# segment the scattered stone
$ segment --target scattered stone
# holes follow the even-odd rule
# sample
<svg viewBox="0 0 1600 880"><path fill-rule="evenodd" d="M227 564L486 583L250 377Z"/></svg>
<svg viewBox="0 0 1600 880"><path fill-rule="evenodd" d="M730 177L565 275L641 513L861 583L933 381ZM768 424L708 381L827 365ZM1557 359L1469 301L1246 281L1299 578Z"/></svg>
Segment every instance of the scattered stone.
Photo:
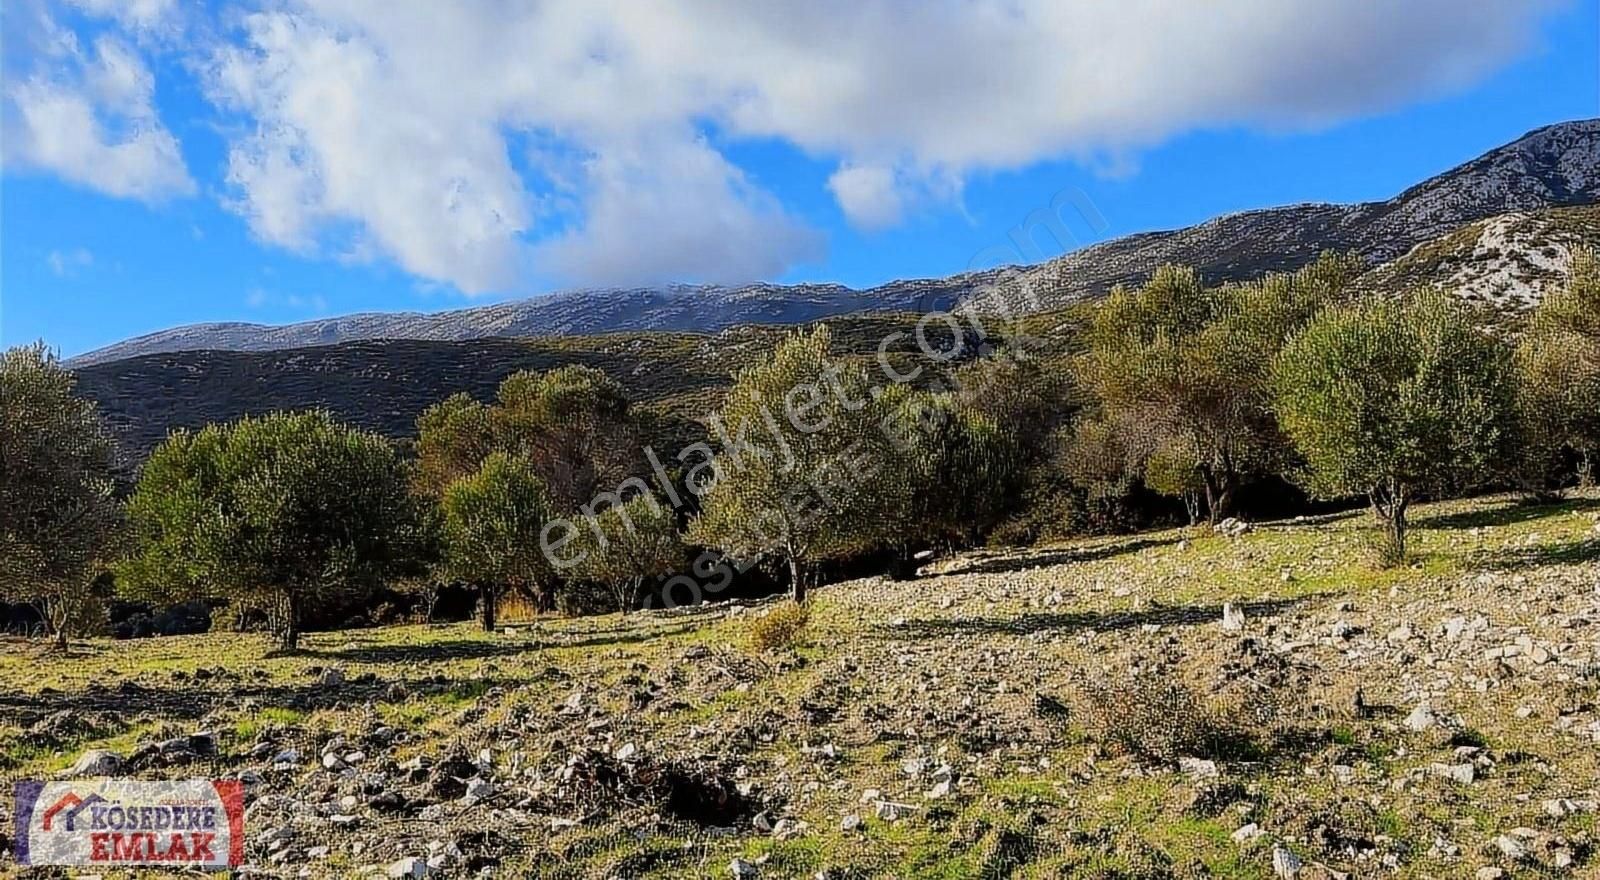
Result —
<svg viewBox="0 0 1600 880"><path fill-rule="evenodd" d="M1418 732L1425 731L1437 725L1437 719L1430 705L1425 702L1416 706L1403 722L1404 726L1411 731Z"/></svg>
<svg viewBox="0 0 1600 880"><path fill-rule="evenodd" d="M1230 603L1226 603L1223 608L1222 627L1224 631L1235 632L1242 631L1246 624L1246 618L1244 612Z"/></svg>
<svg viewBox="0 0 1600 880"><path fill-rule="evenodd" d="M1514 836L1503 834L1493 839L1492 844L1502 855L1513 861L1520 861L1526 859L1529 854L1525 845Z"/></svg>
<svg viewBox="0 0 1600 880"><path fill-rule="evenodd" d="M759 871L756 865L741 858L734 858L729 865L730 873L735 880L749 880L758 876Z"/></svg>
<svg viewBox="0 0 1600 880"><path fill-rule="evenodd" d="M896 821L915 808L911 805L897 803L889 801L878 801L875 808L875 814L878 819L888 822Z"/></svg>
<svg viewBox="0 0 1600 880"><path fill-rule="evenodd" d="M862 822L861 817L857 814L848 814L841 819L840 830L847 833L854 832L860 829Z"/></svg>
<svg viewBox="0 0 1600 880"><path fill-rule="evenodd" d="M1303 863L1301 859L1291 851L1280 846L1275 846L1272 853L1272 860L1275 876L1284 880L1290 880L1298 875L1302 869Z"/></svg>
<svg viewBox="0 0 1600 880"><path fill-rule="evenodd" d="M1256 823L1252 822L1244 825L1237 829L1230 835L1232 840L1239 843L1245 843L1253 840L1259 837L1264 833Z"/></svg>
<svg viewBox="0 0 1600 880"><path fill-rule="evenodd" d="M1194 778L1216 778L1220 772L1218 766L1215 761L1190 757L1179 757L1178 762L1181 771Z"/></svg>
<svg viewBox="0 0 1600 880"><path fill-rule="evenodd" d="M125 759L115 752L103 749L91 749L84 752L76 762L65 772L64 776L83 777L114 776L125 763Z"/></svg>
<svg viewBox="0 0 1600 880"><path fill-rule="evenodd" d="M341 686L345 683L346 679L345 675L342 669L338 667L329 667L322 672L319 678L319 686L326 688L336 688Z"/></svg>
<svg viewBox="0 0 1600 880"><path fill-rule="evenodd" d="M1429 766L1430 772L1437 776L1448 779L1459 784L1472 784L1476 778L1476 769L1472 763L1453 764L1435 763Z"/></svg>
<svg viewBox="0 0 1600 880"><path fill-rule="evenodd" d="M389 864L385 869L386 875L391 878L424 878L429 876L431 870L424 860L414 857L406 857Z"/></svg>

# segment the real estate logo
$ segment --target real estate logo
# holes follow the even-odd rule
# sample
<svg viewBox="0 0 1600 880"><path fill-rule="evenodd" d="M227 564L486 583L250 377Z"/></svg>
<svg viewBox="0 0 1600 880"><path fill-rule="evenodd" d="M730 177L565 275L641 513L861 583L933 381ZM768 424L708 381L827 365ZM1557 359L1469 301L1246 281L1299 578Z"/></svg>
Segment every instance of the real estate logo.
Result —
<svg viewBox="0 0 1600 880"><path fill-rule="evenodd" d="M55 782L25 781L16 784L15 857L20 865L68 865L91 866L155 865L222 870L243 863L243 788L238 780L198 780L152 781L100 779Z"/></svg>

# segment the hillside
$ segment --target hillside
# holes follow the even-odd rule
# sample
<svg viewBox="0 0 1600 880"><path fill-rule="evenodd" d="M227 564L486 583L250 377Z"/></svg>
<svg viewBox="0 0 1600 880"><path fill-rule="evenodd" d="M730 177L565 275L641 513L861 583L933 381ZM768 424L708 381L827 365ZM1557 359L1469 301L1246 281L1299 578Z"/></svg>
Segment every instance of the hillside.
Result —
<svg viewBox="0 0 1600 880"><path fill-rule="evenodd" d="M723 329L716 334L637 332L556 338L544 336L450 341L372 340L262 352L208 351L162 353L77 366L81 393L101 404L130 464L140 461L172 428L192 427L280 409L328 408L344 419L396 439L412 436L415 418L426 406L460 390L486 400L504 376L519 369L545 369L575 362L603 369L626 388L634 400L662 417L661 436L686 437L692 422L714 407L735 371L758 360L786 330L778 326L757 324ZM1361 289L1393 292L1431 285L1514 314L1535 305L1547 286L1563 279L1574 247L1600 248L1600 207L1590 205L1505 214L1468 224L1373 268L1356 282ZM1026 336L1035 350L1072 349L1084 320L1083 305L1066 305L1008 321L989 319L985 324L996 342L1010 335ZM905 312L844 315L827 319L841 350L866 357L890 333L914 331L916 316ZM899 356L914 351L913 340L901 337L894 348Z"/></svg>
<svg viewBox="0 0 1600 880"><path fill-rule="evenodd" d="M697 430L690 424L713 409L736 371L760 360L788 330L770 326L731 327L716 334L646 333L454 341L374 340L264 352L210 351L159 353L77 368L78 393L98 403L117 441L125 466L137 465L171 431L280 410L328 409L342 420L397 440L414 436L416 417L428 406L462 390L484 401L492 397L501 380L520 369L546 370L572 363L601 369L622 385L636 405L657 416L653 438L674 449ZM829 322L839 352L874 356L882 339L897 331L904 333L888 350L895 362L921 357L912 336L913 316L885 314L835 318ZM941 351L949 342L949 331L931 328L926 335Z"/></svg>
<svg viewBox="0 0 1600 880"><path fill-rule="evenodd" d="M1375 268L1360 281L1363 286L1375 290L1401 290L1428 285L1508 312L1522 312L1536 305L1550 285L1561 283L1569 269L1573 251L1579 247L1600 248L1600 207L1590 205L1531 212L1515 212L1475 222L1417 247L1398 258Z"/></svg>
<svg viewBox="0 0 1600 880"><path fill-rule="evenodd" d="M580 878L1142 878L1477 878L1594 876L1600 776L1600 599L1594 587L1600 500L1591 495L1536 508L1496 498L1423 507L1417 512L1416 565L1377 573L1366 565L1367 516L1266 524L1236 538L1180 531L944 559L917 581L856 580L818 590L811 624L797 646L758 651L747 644L752 621L776 604L725 605L597 618L528 620L488 636L463 624L312 633L302 654L276 655L264 635L220 633L129 642L85 641L67 658L38 656L38 644L11 639L0 652L0 781L55 775L90 753L141 777L237 776L248 786L248 859L258 877L425 876ZM10 875L9 818L0 802L0 875ZM1226 605L1243 612L1233 630L1222 624Z"/></svg>
<svg viewBox="0 0 1600 880"><path fill-rule="evenodd" d="M858 311L926 311L949 307L988 285L1018 303L1028 304L1018 290L1034 290L1045 309L1101 295L1117 283L1135 283L1166 262L1193 265L1212 281L1240 280L1299 267L1326 249L1357 252L1374 264L1397 258L1417 246L1474 221L1507 213L1600 201L1600 119L1547 126L1419 184L1386 201L1352 205L1296 205L1228 215L1185 229L1138 234L1099 243L1033 267L891 283L861 291L833 284L663 287L658 289L586 290L434 314L360 314L277 327L241 323L190 325L130 339L73 359L77 367L147 354L188 350L269 350L373 339L465 340L489 337L578 335L625 331L716 331L742 324L795 324Z"/></svg>

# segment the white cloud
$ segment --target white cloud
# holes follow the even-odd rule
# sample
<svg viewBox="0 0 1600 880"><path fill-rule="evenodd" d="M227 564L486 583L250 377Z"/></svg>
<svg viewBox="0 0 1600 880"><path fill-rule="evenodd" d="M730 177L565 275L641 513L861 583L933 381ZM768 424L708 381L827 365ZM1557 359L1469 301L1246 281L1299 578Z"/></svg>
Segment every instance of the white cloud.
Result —
<svg viewBox="0 0 1600 880"><path fill-rule="evenodd" d="M172 21L177 13L177 0L67 0L70 4L95 17L114 19L130 30L147 31L161 27Z"/></svg>
<svg viewBox="0 0 1600 880"><path fill-rule="evenodd" d="M32 72L7 78L13 81L5 90L4 142L6 165L38 169L113 196L155 201L193 193L196 188L185 166L178 142L156 114L154 77L137 53L113 35L102 35L94 42L92 53L84 52L73 33L58 28L45 16L31 20L38 58Z"/></svg>
<svg viewBox="0 0 1600 880"><path fill-rule="evenodd" d="M745 175L702 140L687 134L658 132L632 146L611 145L587 164L587 210L581 227L542 243L536 251L537 264L561 278L593 284L624 286L653 283L666 279L732 284L778 275L795 263L820 255L821 238L786 213L774 197L752 185Z"/></svg>
<svg viewBox="0 0 1600 880"><path fill-rule="evenodd" d="M905 208L902 191L897 187L894 168L880 165L851 165L842 166L830 176L827 185L842 210L853 225L866 229L882 229L901 223Z"/></svg>
<svg viewBox="0 0 1600 880"><path fill-rule="evenodd" d="M1383 111L1468 85L1527 50L1553 0L1378 0L1368 3L1287 0L1064 2L1057 0L820 0L802 5L742 0L552 0L542 3L395 3L388 0L260 0L257 14L216 21L203 59L189 58L225 119L229 200L265 242L346 259L387 259L417 277L474 292L510 289L531 277L588 283L771 277L815 253L819 238L724 153L727 144L770 139L789 144L837 167L826 185L851 223L874 230L958 199L965 179L1059 157L1113 165L1175 134L1207 127L1305 128ZM123 163L171 169L177 147L151 113L142 113ZM141 82L115 53L97 53L98 75L77 77L79 102L91 102ZM129 29L172 17L170 0L73 1L103 12L124 7ZM76 142L106 144L81 103L58 107L55 127L80 129ZM87 175L81 156L55 164Z"/></svg>
<svg viewBox="0 0 1600 880"><path fill-rule="evenodd" d="M64 250L53 250L46 256L46 262L55 276L65 278L74 277L79 271L92 265L94 260L92 253L85 248L80 247Z"/></svg>

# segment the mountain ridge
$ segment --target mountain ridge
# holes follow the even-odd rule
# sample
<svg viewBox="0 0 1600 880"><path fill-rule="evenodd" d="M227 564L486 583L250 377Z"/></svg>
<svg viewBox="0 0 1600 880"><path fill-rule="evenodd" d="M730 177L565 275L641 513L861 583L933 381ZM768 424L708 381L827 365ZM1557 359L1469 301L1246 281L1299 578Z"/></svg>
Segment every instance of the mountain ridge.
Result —
<svg viewBox="0 0 1600 880"><path fill-rule="evenodd" d="M1468 224L1505 213L1600 202L1600 118L1546 125L1381 201L1346 204L1313 202L1251 209L1218 216L1192 226L1136 233L1095 243L1039 264L961 273L947 277L898 280L860 290L835 283L719 285L670 284L657 287L588 288L440 312L369 312L280 325L222 322L187 325L132 338L71 358L68 365L78 368L145 354L197 350L268 351L373 339L456 341L496 337L585 335L629 331L714 332L744 324L800 324L857 311L918 312L949 308L985 295L1013 312L1047 309L1102 295L1118 284L1137 283L1162 263L1194 265L1210 282L1235 281L1298 268L1328 249L1354 252L1373 265L1396 259L1418 246Z"/></svg>

